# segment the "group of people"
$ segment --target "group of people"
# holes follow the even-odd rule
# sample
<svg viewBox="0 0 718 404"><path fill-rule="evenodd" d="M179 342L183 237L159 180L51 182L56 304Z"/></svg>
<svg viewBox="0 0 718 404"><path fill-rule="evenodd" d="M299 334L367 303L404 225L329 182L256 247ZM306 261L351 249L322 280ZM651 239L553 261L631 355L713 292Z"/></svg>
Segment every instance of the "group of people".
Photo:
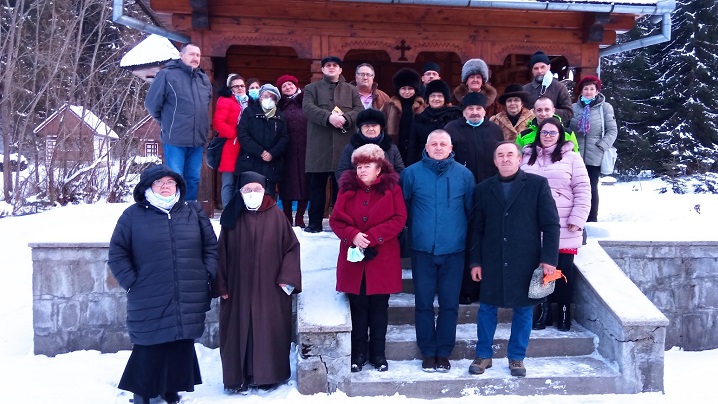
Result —
<svg viewBox="0 0 718 404"><path fill-rule="evenodd" d="M301 292L298 241L290 226L299 226L309 233L322 232L328 180L335 203L328 222L340 241L336 289L348 295L352 322L351 372L359 372L368 362L379 371L388 371L385 349L389 294L401 292L400 238L409 245L415 293L416 340L422 355L422 370L446 372L454 345L459 304L479 301L476 356L468 372L479 375L492 366L494 332L498 307L513 308L512 331L508 349L509 367L513 376L525 376L524 359L531 331L552 324L552 301L558 304L560 330L570 330L574 257L580 247L585 222L597 220L600 156L616 139L616 122L597 77L585 76L578 84L580 97L572 106L565 86L552 78L549 58L540 50L531 57L532 83L509 85L501 96L489 83L490 71L483 59L471 59L462 66L461 84L453 90L441 78L439 64L429 62L421 73L404 67L393 76L394 97L376 88L374 67L366 63L358 65L352 84L342 76L342 60L332 55L321 60L322 79L300 89L296 76L279 76L275 85L231 74L219 95L212 123L218 135L226 139L219 167L222 179L222 228L218 243L207 218L196 202L201 158L209 127L203 125L211 93L209 82L199 67L200 48L191 43L182 47L179 60L158 73L146 100L147 109L161 124L166 165L145 171L134 193L136 203L121 216L111 242L109 265L119 284L128 291L128 327L134 348L119 387L133 392L137 403L161 395L167 402L178 402L178 391L191 391L201 380L191 340L200 336L211 296L220 297L220 345L225 389L240 394L254 385L269 388L289 378L289 346L291 339L291 295ZM550 276L557 267L568 277L548 300L527 298L529 280L537 266ZM438 316L434 311L434 296L438 295ZM308 224L303 218L308 206Z"/></svg>

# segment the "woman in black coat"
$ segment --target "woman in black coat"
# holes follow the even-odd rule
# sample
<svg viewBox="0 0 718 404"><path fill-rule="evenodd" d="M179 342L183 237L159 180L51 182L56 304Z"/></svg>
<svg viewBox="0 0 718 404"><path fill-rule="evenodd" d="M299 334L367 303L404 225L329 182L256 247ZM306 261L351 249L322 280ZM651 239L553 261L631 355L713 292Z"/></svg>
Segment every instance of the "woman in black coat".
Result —
<svg viewBox="0 0 718 404"><path fill-rule="evenodd" d="M384 114L378 109L369 108L359 113L357 117L357 130L352 136L349 143L345 147L335 172L336 178L341 179L342 174L347 170L351 170L356 168L352 163L352 155L355 150L360 147L367 144L376 144L382 149L385 155L385 159L391 164L395 172L399 175L404 169L404 164L398 148L393 142L392 138L385 133L386 120Z"/></svg>
<svg viewBox="0 0 718 404"><path fill-rule="evenodd" d="M210 310L209 282L215 277L217 269L217 239L207 216L197 202L184 202L185 183L181 176L165 165L156 165L143 172L133 194L136 203L125 210L118 221L110 241L108 264L119 285L127 291L127 326L133 349L118 388L134 392L134 403L149 403L151 399L159 395L169 403L179 403L178 391L194 391L194 386L202 382L193 342L203 334L206 311Z"/></svg>
<svg viewBox="0 0 718 404"><path fill-rule="evenodd" d="M249 103L247 108L243 111L238 127L238 137L240 144L240 154L236 163L235 175L239 175L243 172L251 171L259 173L267 178L267 183L265 187L267 194L274 197L276 193L276 185L283 180L283 171L284 155L287 149L289 141L286 124L283 114L277 109L277 102L280 98L280 92L276 87L270 84L265 84L259 90L259 105Z"/></svg>
<svg viewBox="0 0 718 404"><path fill-rule="evenodd" d="M409 137L408 152L407 157L406 166L416 163L422 159L422 152L425 146L429 134L436 129L443 129L449 122L462 117L462 111L457 107L451 106L450 101L450 90L448 85L443 81L439 80L435 80L427 84L424 95L427 102L428 106L424 111L414 117Z"/></svg>
<svg viewBox="0 0 718 404"><path fill-rule="evenodd" d="M289 141L284 163L284 177L279 189L279 194L284 212L290 222L301 228L305 228L304 217L309 197L309 182L305 167L307 143L307 121L302 108L304 94L298 87L298 81L296 77L289 75L283 75L277 79L277 87L283 92L278 104L279 109L283 114L286 120ZM295 219L292 218L292 202L297 200L297 207Z"/></svg>

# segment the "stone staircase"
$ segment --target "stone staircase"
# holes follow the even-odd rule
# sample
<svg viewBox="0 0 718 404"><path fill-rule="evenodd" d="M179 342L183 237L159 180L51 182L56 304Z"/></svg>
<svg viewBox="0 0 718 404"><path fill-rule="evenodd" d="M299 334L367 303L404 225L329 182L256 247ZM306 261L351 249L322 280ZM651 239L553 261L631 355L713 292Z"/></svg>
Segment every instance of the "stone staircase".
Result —
<svg viewBox="0 0 718 404"><path fill-rule="evenodd" d="M482 375L475 376L468 373L468 368L475 355L477 304L460 306L456 345L451 357L452 369L447 373L426 373L421 370L421 355L416 343L414 324L414 306L413 285L410 271L404 270L404 292L390 297L389 326L387 334L386 351L389 367L389 372L378 372L369 364L360 372L351 374L344 390L350 396L390 396L396 393L409 397L432 399L446 397L459 397L470 394L491 395L505 394L522 395L565 394L598 394L617 393L620 374L616 366L612 366L596 352L598 341L597 336L575 322L570 332L560 332L554 327L532 332L525 362L528 375L524 378L510 377L506 355L506 350L510 332L511 309L500 309L498 326L494 344L494 365Z"/></svg>

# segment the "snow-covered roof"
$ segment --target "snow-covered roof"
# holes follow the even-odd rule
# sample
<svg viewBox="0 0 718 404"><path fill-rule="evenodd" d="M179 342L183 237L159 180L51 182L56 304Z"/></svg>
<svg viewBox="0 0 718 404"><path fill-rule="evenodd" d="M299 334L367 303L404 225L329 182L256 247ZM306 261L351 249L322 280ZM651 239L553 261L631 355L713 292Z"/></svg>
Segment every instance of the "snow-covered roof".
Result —
<svg viewBox="0 0 718 404"><path fill-rule="evenodd" d="M120 61L120 67L125 67L138 66L150 64L157 64L175 59L179 59L179 52L175 46L166 38L152 33L151 35L132 48Z"/></svg>
<svg viewBox="0 0 718 404"><path fill-rule="evenodd" d="M94 131L96 136L107 137L114 139L119 139L117 133L113 130L96 115L91 111L81 106L70 105L66 103L33 130L32 132L36 134L65 110L69 110ZM59 118L64 119L64 115Z"/></svg>

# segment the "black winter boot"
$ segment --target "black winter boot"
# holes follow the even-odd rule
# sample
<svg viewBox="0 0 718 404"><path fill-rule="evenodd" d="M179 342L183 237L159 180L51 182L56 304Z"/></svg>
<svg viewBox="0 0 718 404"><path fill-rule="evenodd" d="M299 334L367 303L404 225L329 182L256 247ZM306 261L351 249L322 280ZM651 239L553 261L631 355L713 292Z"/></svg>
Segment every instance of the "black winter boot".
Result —
<svg viewBox="0 0 718 404"><path fill-rule="evenodd" d="M142 396L137 394L134 394L133 397L133 401L131 401L135 404L150 404L151 402L151 398Z"/></svg>
<svg viewBox="0 0 718 404"><path fill-rule="evenodd" d="M563 331L569 331L571 327L571 310L570 305L560 305L560 318L557 326L558 330Z"/></svg>
<svg viewBox="0 0 718 404"><path fill-rule="evenodd" d="M535 306L532 328L534 330L542 330L546 328L546 326L551 324L552 322L551 303L545 302Z"/></svg>

